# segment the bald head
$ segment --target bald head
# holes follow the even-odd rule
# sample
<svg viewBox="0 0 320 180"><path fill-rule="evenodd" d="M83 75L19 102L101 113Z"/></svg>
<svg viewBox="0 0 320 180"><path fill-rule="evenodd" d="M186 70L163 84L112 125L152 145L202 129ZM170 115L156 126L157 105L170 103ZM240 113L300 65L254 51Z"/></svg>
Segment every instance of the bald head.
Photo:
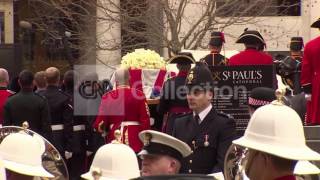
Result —
<svg viewBox="0 0 320 180"><path fill-rule="evenodd" d="M120 68L116 70L115 73L115 79L118 86L121 85L129 85L129 73L128 69L124 68Z"/></svg>
<svg viewBox="0 0 320 180"><path fill-rule="evenodd" d="M55 67L50 67L46 69L45 73L48 85L58 85L60 80L60 71Z"/></svg>
<svg viewBox="0 0 320 180"><path fill-rule="evenodd" d="M6 86L9 82L9 76L7 70L3 68L0 68L0 86L4 86L2 85Z"/></svg>

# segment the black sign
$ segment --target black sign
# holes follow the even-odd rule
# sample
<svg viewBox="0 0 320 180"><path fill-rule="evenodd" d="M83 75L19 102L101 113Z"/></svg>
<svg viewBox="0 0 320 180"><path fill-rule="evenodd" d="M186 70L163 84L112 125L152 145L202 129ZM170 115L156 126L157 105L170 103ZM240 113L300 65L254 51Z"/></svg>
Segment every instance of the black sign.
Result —
<svg viewBox="0 0 320 180"><path fill-rule="evenodd" d="M248 110L248 98L251 92L251 90L257 87L268 87L273 88L276 84L276 78L273 67L272 65L257 65L253 66L213 66L209 67L212 73L213 77L215 81L215 87L213 105L217 111L221 111L228 114L233 116L236 121L238 131L241 135L246 128L250 117Z"/></svg>

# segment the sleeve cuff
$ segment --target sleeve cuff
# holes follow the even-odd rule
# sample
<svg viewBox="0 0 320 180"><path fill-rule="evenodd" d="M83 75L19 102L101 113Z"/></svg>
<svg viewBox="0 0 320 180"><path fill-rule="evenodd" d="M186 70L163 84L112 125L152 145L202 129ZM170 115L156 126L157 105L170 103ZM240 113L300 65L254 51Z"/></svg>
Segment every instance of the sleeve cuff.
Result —
<svg viewBox="0 0 320 180"><path fill-rule="evenodd" d="M302 89L304 93L305 91L305 94L311 94L312 92L312 87L311 83L307 84L302 85Z"/></svg>

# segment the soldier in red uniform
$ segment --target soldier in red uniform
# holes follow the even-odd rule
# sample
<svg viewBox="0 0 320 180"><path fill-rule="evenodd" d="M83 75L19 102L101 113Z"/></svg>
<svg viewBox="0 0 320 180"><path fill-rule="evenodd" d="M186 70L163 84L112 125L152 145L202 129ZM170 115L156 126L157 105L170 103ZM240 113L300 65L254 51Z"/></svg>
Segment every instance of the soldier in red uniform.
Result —
<svg viewBox="0 0 320 180"><path fill-rule="evenodd" d="M273 63L273 58L269 55L261 51L265 46L265 42L263 38L259 32L254 30L249 30L245 29L245 32L240 36L236 42L237 43L243 43L245 46L245 50L233 56L229 59L229 61L228 65L272 65Z"/></svg>
<svg viewBox="0 0 320 180"><path fill-rule="evenodd" d="M318 37L312 40L307 43L304 49L304 54L302 62L301 83L303 91L306 93L307 100L311 100L311 105L307 107L307 124L320 124L320 107L319 109L320 103L320 36L318 36ZM311 25L311 27L320 29L320 17L318 20Z"/></svg>
<svg viewBox="0 0 320 180"><path fill-rule="evenodd" d="M102 132L101 128L103 123L109 132L106 138L106 143L110 143L114 138L114 131L118 129L121 131L121 141L129 146L137 153L140 151L143 145L139 139L138 135L141 131L145 130L150 129L150 118L145 96L142 91L129 87L129 75L128 70L124 69L120 69L115 72L116 82L116 89L107 93L103 95L98 114L93 126L100 132Z"/></svg>
<svg viewBox="0 0 320 180"><path fill-rule="evenodd" d="M2 126L3 122L3 111L4 105L8 97L12 95L13 94L12 92L7 90L7 88L9 81L9 77L8 73L6 69L0 68L0 126Z"/></svg>

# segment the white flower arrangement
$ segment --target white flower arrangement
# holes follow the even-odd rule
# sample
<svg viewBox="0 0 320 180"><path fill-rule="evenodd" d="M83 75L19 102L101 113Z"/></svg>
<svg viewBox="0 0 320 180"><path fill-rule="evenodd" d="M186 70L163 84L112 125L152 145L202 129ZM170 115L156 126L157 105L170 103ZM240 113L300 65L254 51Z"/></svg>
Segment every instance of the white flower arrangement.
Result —
<svg viewBox="0 0 320 180"><path fill-rule="evenodd" d="M127 54L126 55L122 57L121 64L122 67L127 68L147 69L165 69L166 65L165 61L163 59L159 54L152 50L148 49L135 49L135 51Z"/></svg>

